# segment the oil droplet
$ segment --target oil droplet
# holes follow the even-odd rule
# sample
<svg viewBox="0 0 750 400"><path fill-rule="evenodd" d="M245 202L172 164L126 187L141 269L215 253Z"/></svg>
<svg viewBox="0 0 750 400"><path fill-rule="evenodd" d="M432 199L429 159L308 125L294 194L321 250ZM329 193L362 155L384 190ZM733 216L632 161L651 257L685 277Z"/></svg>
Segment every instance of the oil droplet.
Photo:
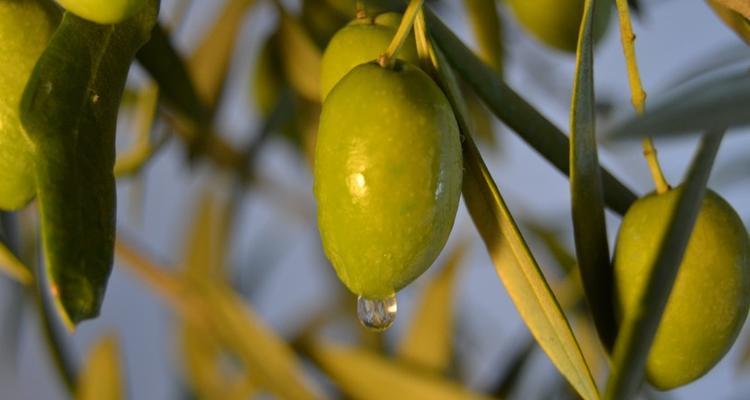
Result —
<svg viewBox="0 0 750 400"><path fill-rule="evenodd" d="M357 307L358 319L363 326L374 331L383 331L389 328L395 320L397 311L397 300L395 294L382 299L371 299L359 296L357 302Z"/></svg>

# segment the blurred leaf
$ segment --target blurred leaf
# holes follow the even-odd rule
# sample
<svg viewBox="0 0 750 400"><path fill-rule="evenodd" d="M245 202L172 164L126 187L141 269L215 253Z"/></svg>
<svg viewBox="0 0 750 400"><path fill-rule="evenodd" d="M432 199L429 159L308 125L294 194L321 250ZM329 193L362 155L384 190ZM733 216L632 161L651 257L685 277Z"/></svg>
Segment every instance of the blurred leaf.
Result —
<svg viewBox="0 0 750 400"><path fill-rule="evenodd" d="M6 274L7 276L24 285L30 285L34 280L34 278L30 271L15 255L6 245L1 239L0 241L0 271Z"/></svg>
<svg viewBox="0 0 750 400"><path fill-rule="evenodd" d="M498 139L496 135L493 116L477 96L470 88L466 88L463 92L467 107L471 117L472 126L477 136L478 140L487 144L493 149L497 149L498 145Z"/></svg>
<svg viewBox="0 0 750 400"><path fill-rule="evenodd" d="M514 130L528 143L565 175L569 173L569 140L563 133L514 91L504 83L500 76L490 67L485 64L464 45L459 38L430 11L429 7L425 7L425 15L436 44L445 52L446 57L458 74L470 84L474 90L496 116ZM637 197L605 170L602 175L606 204L615 211L622 215Z"/></svg>
<svg viewBox="0 0 750 400"><path fill-rule="evenodd" d="M154 144L151 143L151 134L158 105L159 89L155 84L149 84L141 90L138 96L138 100L135 104L135 114L133 115L135 135L135 140L132 146L126 151L117 155L114 170L114 174L116 178L137 174L160 148L166 141L166 135L158 142Z"/></svg>
<svg viewBox="0 0 750 400"><path fill-rule="evenodd" d="M694 134L702 131L719 129L750 124L750 73L740 72L714 78L675 92L655 104L640 116L632 116L610 129L607 137L614 139L632 139L648 135L677 136L689 133Z"/></svg>
<svg viewBox="0 0 750 400"><path fill-rule="evenodd" d="M727 26L731 28L743 40L750 46L750 19L750 3L747 3L746 0L707 0L708 3Z"/></svg>
<svg viewBox="0 0 750 400"><path fill-rule="evenodd" d="M721 47L705 54L701 59L684 66L682 70L673 77L670 80L665 86L670 89L681 85L725 67L735 65L744 62L750 62L750 49L747 45L731 43L733 44Z"/></svg>
<svg viewBox="0 0 750 400"><path fill-rule="evenodd" d="M750 3L746 0L708 0L712 3L719 4L740 14L746 18L750 18Z"/></svg>
<svg viewBox="0 0 750 400"><path fill-rule="evenodd" d="M392 399L424 399L434 400L489 399L481 395L470 392L462 386L440 378L434 375L421 373L367 350L332 344L321 341L314 341L305 344L305 350L313 360L338 386L349 398L365 400Z"/></svg>
<svg viewBox="0 0 750 400"><path fill-rule="evenodd" d="M540 239L561 269L567 274L572 272L577 266L577 261L575 258L562 242L560 237L561 233L557 232L550 228L541 225L535 222L526 221L524 224L532 233Z"/></svg>
<svg viewBox="0 0 750 400"><path fill-rule="evenodd" d="M746 367L750 366L750 338L746 337L745 340L742 351L741 350L741 355L738 361L738 365L741 367Z"/></svg>
<svg viewBox="0 0 750 400"><path fill-rule="evenodd" d="M224 257L226 256L229 239L228 225L230 212L228 202L219 200L219 196L213 193L217 191L213 187L204 191L196 207L192 227L187 234L184 245L184 255L183 259L184 271L191 279L200 280L212 279L222 281L224 276Z"/></svg>
<svg viewBox="0 0 750 400"><path fill-rule="evenodd" d="M319 397L307 388L299 363L294 353L288 345L264 324L251 308L228 287L214 280L196 279L179 279L163 271L167 268L157 266L121 241L117 241L117 255L141 279L159 295L165 298L187 322L191 323L206 336L213 337L232 354L236 356L251 373L248 377L260 389L267 390L280 398L299 399L313 399Z"/></svg>
<svg viewBox="0 0 750 400"><path fill-rule="evenodd" d="M637 307L639 311L632 314L632 317L624 320L614 350L612 371L607 384L606 398L611 400L632 399L637 393L643 380L646 361L664 310L671 291L697 218L706 189L706 185L717 152L723 136L723 132L712 132L704 135L701 145L688 173L671 216L645 288Z"/></svg>
<svg viewBox="0 0 750 400"><path fill-rule="evenodd" d="M438 374L447 372L452 363L453 350L454 322L453 310L455 299L455 287L459 269L462 264L467 247L467 243L463 242L455 246L437 275L427 284L418 301L413 317L407 330L398 345L397 354L400 359L410 364Z"/></svg>
<svg viewBox="0 0 750 400"><path fill-rule="evenodd" d="M570 173L570 182L572 213L577 258L584 288L598 332L605 346L610 349L613 345L616 334L616 323L614 315L613 271L610 262L607 233L605 220L603 194L596 142L593 48L594 44L593 27L594 0L585 0L576 59L576 69L570 115L571 126Z"/></svg>
<svg viewBox="0 0 750 400"><path fill-rule="evenodd" d="M279 48L283 69L291 86L302 96L306 99L313 102L320 102L320 66L322 53L296 18L279 7L280 14L279 37Z"/></svg>
<svg viewBox="0 0 750 400"><path fill-rule="evenodd" d="M515 346L516 350L509 358L508 366L494 383L490 387L489 392L493 397L500 398L509 398L510 394L517 386L521 379L523 370L527 363L530 359L536 346L536 341L530 336L522 346Z"/></svg>
<svg viewBox="0 0 750 400"><path fill-rule="evenodd" d="M205 125L208 120L208 110L200 98L195 85L188 72L186 64L172 44L168 33L158 23L154 27L149 41L138 51L137 56L138 61L158 84L161 97L185 117L191 120L197 125Z"/></svg>
<svg viewBox="0 0 750 400"><path fill-rule="evenodd" d="M35 173L41 218L45 261L50 281L50 290L56 298L61 316L70 328L81 321L98 315L112 263L115 228L115 179L112 171L115 161L115 133L119 104L131 62L136 52L147 40L156 19L158 0L151 0L133 17L117 25L102 26L86 21L66 12L61 23L38 61L26 87L21 105L21 119L36 154Z"/></svg>
<svg viewBox="0 0 750 400"><path fill-rule="evenodd" d="M243 400L252 397L257 391L257 386L249 379L249 375L246 371L227 368L227 363L222 363L223 349L213 337L204 335L202 331L194 325L186 321L182 324L181 333L183 367L187 375L189 385L194 389L199 398L209 400L227 400L232 399Z"/></svg>
<svg viewBox="0 0 750 400"><path fill-rule="evenodd" d="M202 40L190 58L188 66L192 76L196 91L200 97L210 110L214 110L219 102L226 79L238 34L246 15L246 11L254 4L256 0L228 0L222 11L216 19L213 26L205 33Z"/></svg>
<svg viewBox="0 0 750 400"><path fill-rule="evenodd" d="M482 60L500 74L502 74L504 53L502 23L495 0L464 0L464 3L471 27L477 42Z"/></svg>
<svg viewBox="0 0 750 400"><path fill-rule="evenodd" d="M94 344L90 351L84 367L80 376L76 396L76 400L118 400L126 398L124 390L125 388L122 379L121 362L118 347L119 347L117 339L113 336L105 336Z"/></svg>
<svg viewBox="0 0 750 400"><path fill-rule="evenodd" d="M465 203L474 223L488 250L497 272L527 327L553 363L584 399L599 399L599 394L580 348L564 314L504 202L468 130L466 107L462 102L455 78L438 49L434 53L436 62L435 66L444 90L453 107L463 138L463 156L464 174L462 191Z"/></svg>

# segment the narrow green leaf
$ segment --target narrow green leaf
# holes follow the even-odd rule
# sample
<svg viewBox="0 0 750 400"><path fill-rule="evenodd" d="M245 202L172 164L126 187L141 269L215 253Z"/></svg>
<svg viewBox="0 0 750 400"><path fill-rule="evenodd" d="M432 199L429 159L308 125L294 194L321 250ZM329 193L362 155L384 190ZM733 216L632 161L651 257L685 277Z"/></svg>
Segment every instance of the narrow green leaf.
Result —
<svg viewBox="0 0 750 400"><path fill-rule="evenodd" d="M506 84L492 68L485 64L464 45L459 38L430 11L429 7L425 7L425 15L436 44L444 51L448 60L462 78L471 85L474 90L497 117L515 131L545 158L564 174L569 174L569 140L563 133ZM604 169L602 175L606 204L616 212L622 215L635 200L636 196L626 187Z"/></svg>
<svg viewBox="0 0 750 400"><path fill-rule="evenodd" d="M632 317L624 321L615 346L613 358L613 368L607 384L606 399L613 400L624 400L634 398L643 380L646 361L660 322L697 218L706 189L708 178L723 135L723 131L705 134L698 152L691 166L662 240L642 297L637 307L639 311L632 313Z"/></svg>
<svg viewBox="0 0 750 400"><path fill-rule="evenodd" d="M385 358L371 351L316 340L305 344L305 350L313 360L339 387L350 398L368 400L389 399L464 400L472 399L477 400L490 399L479 394L471 392L462 386L430 374L424 374Z"/></svg>
<svg viewBox="0 0 750 400"><path fill-rule="evenodd" d="M458 274L466 249L466 243L461 243L454 248L438 274L428 283L420 297L413 317L407 331L398 344L397 353L399 359L417 367L440 374L447 372L452 364L454 328L454 315L453 311L455 296L454 290Z"/></svg>
<svg viewBox="0 0 750 400"><path fill-rule="evenodd" d="M462 102L455 79L438 48L435 52L437 74L456 115L458 124L464 138L463 147L464 179L462 191L467 208L488 250L498 274L526 325L552 362L584 399L599 399L598 390L567 319L529 249L486 166L468 130L466 107Z"/></svg>
<svg viewBox="0 0 750 400"><path fill-rule="evenodd" d="M320 67L322 56L321 50L316 45L308 33L296 18L280 8L279 41L279 48L283 69L290 84L302 97L309 101L320 102Z"/></svg>
<svg viewBox="0 0 750 400"><path fill-rule="evenodd" d="M229 0L225 5L212 27L204 34L203 39L191 56L188 65L193 78L196 90L203 102L213 111L216 107L220 99L229 68L238 34L247 11L255 2L255 0Z"/></svg>
<svg viewBox="0 0 750 400"><path fill-rule="evenodd" d="M687 134L694 134L704 131L728 128L750 124L750 75L746 71L720 76L674 92L664 99L655 101L651 107L641 116L632 116L610 129L607 137L613 139L635 139L646 135L663 136L675 136Z"/></svg>
<svg viewBox="0 0 750 400"><path fill-rule="evenodd" d="M464 4L467 12L472 30L477 41L479 53L484 62L496 71L501 74L503 70L504 49L503 42L503 34L501 20L495 0L464 0Z"/></svg>
<svg viewBox="0 0 750 400"><path fill-rule="evenodd" d="M118 109L130 64L136 52L147 40L156 19L158 1L152 0L133 17L120 24L104 26L88 22L67 12L38 62L26 87L21 105L22 120L36 157L35 173L41 219L44 257L52 292L57 301L61 315L70 328L81 321L98 315L112 263L115 229L115 181L113 173L115 158L115 133Z"/></svg>
<svg viewBox="0 0 750 400"><path fill-rule="evenodd" d="M680 71L670 78L664 87L671 89L685 84L721 69L730 66L734 66L747 65L750 61L750 47L743 44L732 43L703 54L701 59L682 67Z"/></svg>
<svg viewBox="0 0 750 400"><path fill-rule="evenodd" d="M583 14L578 43L575 78L570 113L571 128L570 167L570 179L572 214L577 257L584 289L600 336L606 348L613 347L616 332L616 323L614 316L613 271L610 262L607 234L605 221L603 193L598 157L596 138L593 57L594 38L593 32L595 0L587 0L584 4Z"/></svg>
<svg viewBox="0 0 750 400"><path fill-rule="evenodd" d="M99 400L103 399L114 400L118 400L125 399L125 386L122 381L121 362L118 347L119 347L117 339L113 336L106 336L94 344L89 354L79 379L76 396L76 400Z"/></svg>

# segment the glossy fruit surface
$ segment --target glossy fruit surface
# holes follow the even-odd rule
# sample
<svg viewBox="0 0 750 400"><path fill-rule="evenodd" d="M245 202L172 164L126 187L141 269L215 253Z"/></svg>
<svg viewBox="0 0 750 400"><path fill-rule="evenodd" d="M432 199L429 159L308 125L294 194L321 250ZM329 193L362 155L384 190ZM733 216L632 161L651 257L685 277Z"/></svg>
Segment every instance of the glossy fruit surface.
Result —
<svg viewBox="0 0 750 400"><path fill-rule="evenodd" d="M750 245L747 232L740 218L728 203L710 189L706 194L671 294L647 361L647 378L655 387L665 390L686 384L702 376L714 366L731 347L746 318L750 301ZM670 215L675 206L680 187L660 195L652 194L638 200L625 215L619 232L614 262L620 316L626 317L634 312L653 264Z"/></svg>
<svg viewBox="0 0 750 400"><path fill-rule="evenodd" d="M451 107L443 94L431 79L417 67L399 61L392 70L371 62L356 67L333 89L323 106L315 156L315 191L318 207L318 222L325 252L343 283L354 293L372 299L386 298L415 279L431 265L444 246L454 222L461 189L462 161L458 129Z"/></svg>
<svg viewBox="0 0 750 400"><path fill-rule="evenodd" d="M509 4L521 26L544 44L562 51L575 52L577 48L577 42L584 6L585 0L509 0ZM613 0L596 1L594 20L594 32L595 40L600 39L606 31L612 12Z"/></svg>
<svg viewBox="0 0 750 400"><path fill-rule="evenodd" d="M132 16L145 4L145 0L55 0L68 11L80 17L99 24L113 24L118 23Z"/></svg>
<svg viewBox="0 0 750 400"><path fill-rule="evenodd" d="M0 0L0 210L14 210L22 207L30 201L35 192L32 151L26 138L19 116L20 101L24 88L34 66L52 34L57 22L56 14L44 2L35 0Z"/></svg>
<svg viewBox="0 0 750 400"><path fill-rule="evenodd" d="M321 67L321 99L325 100L332 88L353 68L363 63L373 61L385 52L395 34L401 19L401 14L391 12L378 15L377 17L354 20L335 34L329 43L323 55ZM414 64L419 63L414 38L410 36L397 54L397 58L402 59Z"/></svg>

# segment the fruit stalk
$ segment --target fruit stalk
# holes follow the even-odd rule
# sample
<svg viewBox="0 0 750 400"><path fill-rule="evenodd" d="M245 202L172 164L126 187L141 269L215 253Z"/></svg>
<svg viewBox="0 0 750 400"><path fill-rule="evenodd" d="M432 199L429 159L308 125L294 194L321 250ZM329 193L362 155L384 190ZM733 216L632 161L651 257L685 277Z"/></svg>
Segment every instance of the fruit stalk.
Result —
<svg viewBox="0 0 750 400"><path fill-rule="evenodd" d="M395 55L401 47L410 33L418 12L422 7L424 0L411 0L403 16L397 31L392 40L385 53L378 58L378 63L385 68L389 68L392 66Z"/></svg>
<svg viewBox="0 0 750 400"><path fill-rule="evenodd" d="M654 147L652 139L649 137L645 137L642 142L644 156L647 161L656 187L656 191L658 194L662 194L670 190L670 186L664 175L659 163L656 148Z"/></svg>

